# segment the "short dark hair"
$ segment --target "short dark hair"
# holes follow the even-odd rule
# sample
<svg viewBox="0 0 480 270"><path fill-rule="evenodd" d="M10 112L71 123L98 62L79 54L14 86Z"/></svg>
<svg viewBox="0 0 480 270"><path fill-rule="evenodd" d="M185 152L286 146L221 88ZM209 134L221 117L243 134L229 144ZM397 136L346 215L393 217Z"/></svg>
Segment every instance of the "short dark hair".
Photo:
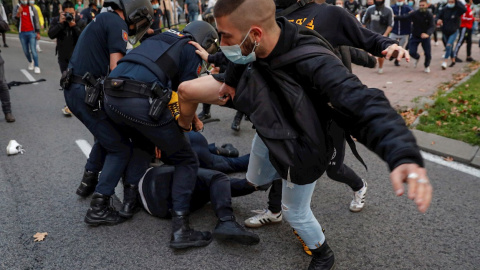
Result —
<svg viewBox="0 0 480 270"><path fill-rule="evenodd" d="M73 3L74 2L72 2L68 0L66 1L62 4L62 8L63 10L67 8L73 8L75 7Z"/></svg>
<svg viewBox="0 0 480 270"><path fill-rule="evenodd" d="M428 1L426 0L421 0L418 2L427 2L428 4Z"/></svg>
<svg viewBox="0 0 480 270"><path fill-rule="evenodd" d="M215 17L221 17L229 15L233 13L239 6L243 4L245 0L218 0L215 5L214 8L213 12Z"/></svg>
<svg viewBox="0 0 480 270"><path fill-rule="evenodd" d="M297 3L297 0L275 0L276 7L279 8L284 9L292 5Z"/></svg>

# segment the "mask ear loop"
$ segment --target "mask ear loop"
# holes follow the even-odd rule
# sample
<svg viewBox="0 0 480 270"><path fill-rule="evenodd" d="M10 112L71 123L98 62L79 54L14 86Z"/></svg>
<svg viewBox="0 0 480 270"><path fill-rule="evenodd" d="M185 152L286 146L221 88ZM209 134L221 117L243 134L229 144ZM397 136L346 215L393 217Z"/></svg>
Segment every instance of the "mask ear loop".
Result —
<svg viewBox="0 0 480 270"><path fill-rule="evenodd" d="M258 41L258 44L256 40L254 42L254 47L252 51L253 53L255 50L260 44Z"/></svg>

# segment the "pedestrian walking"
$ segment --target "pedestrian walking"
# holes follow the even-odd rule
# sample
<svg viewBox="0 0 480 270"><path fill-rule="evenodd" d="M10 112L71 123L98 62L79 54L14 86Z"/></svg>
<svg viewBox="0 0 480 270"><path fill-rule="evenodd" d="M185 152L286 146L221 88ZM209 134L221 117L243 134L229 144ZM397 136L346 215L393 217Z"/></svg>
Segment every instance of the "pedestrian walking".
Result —
<svg viewBox="0 0 480 270"><path fill-rule="evenodd" d="M461 16L461 22L459 32L459 37L456 45L454 50L455 60L457 62L464 62L458 57L458 53L462 45L466 40L466 48L467 54L466 61L471 62L475 60L471 57L472 37L473 33L472 31L473 25L476 19L475 20L474 12L472 8L473 1L469 0L465 6L467 11Z"/></svg>
<svg viewBox="0 0 480 270"><path fill-rule="evenodd" d="M19 37L21 42L24 53L29 63L28 70L34 70L35 73L41 73L39 66L38 55L36 47L37 40L41 39L40 38L40 28L39 15L36 10L33 6L29 4L27 0L20 0L20 4L15 7L13 13L18 24Z"/></svg>
<svg viewBox="0 0 480 270"><path fill-rule="evenodd" d="M441 26L442 32L443 40L446 45L445 49L444 60L441 66L444 71L447 67L447 62L450 57L452 63L448 66L453 67L455 64L455 54L453 46L458 34L459 29L461 21L461 17L467 10L463 4L456 0L448 0L446 6L440 10L438 17L437 25Z"/></svg>

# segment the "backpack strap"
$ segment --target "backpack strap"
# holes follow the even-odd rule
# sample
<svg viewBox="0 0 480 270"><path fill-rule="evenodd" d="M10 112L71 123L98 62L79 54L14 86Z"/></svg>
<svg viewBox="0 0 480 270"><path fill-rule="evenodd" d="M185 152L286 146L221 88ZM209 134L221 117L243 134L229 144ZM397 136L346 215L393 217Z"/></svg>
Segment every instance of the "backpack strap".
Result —
<svg viewBox="0 0 480 270"><path fill-rule="evenodd" d="M313 2L310 0L301 0L283 10L277 13L276 15L277 19L279 17L285 16L293 12L311 2Z"/></svg>

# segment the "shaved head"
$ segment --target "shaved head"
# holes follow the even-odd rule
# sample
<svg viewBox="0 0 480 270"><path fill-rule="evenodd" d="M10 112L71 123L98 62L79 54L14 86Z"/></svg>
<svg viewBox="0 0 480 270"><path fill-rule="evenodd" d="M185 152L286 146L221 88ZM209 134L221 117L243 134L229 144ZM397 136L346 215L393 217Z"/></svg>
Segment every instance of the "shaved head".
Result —
<svg viewBox="0 0 480 270"><path fill-rule="evenodd" d="M246 32L252 25L259 26L265 29L270 29L276 25L275 18L275 4L273 0L218 0L215 5L213 13L216 18L228 16L230 22L238 28L241 32Z"/></svg>

